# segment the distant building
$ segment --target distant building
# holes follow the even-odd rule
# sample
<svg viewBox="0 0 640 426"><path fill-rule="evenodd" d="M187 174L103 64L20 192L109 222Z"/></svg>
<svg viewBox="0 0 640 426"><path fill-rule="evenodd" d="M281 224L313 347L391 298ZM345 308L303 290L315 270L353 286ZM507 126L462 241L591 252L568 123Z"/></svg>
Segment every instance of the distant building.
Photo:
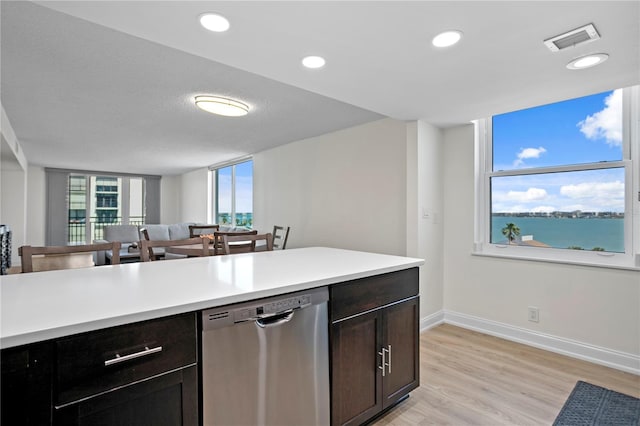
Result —
<svg viewBox="0 0 640 426"><path fill-rule="evenodd" d="M495 244L512 245L524 246L537 247L545 247L547 248L552 247L542 242L534 240L532 235L521 235L515 237L515 240L509 243L508 241L504 240Z"/></svg>
<svg viewBox="0 0 640 426"><path fill-rule="evenodd" d="M134 224L144 223L144 178L121 176L76 175L76 174L69 175L68 199L68 244L82 244L101 238L104 225L125 223Z"/></svg>
<svg viewBox="0 0 640 426"><path fill-rule="evenodd" d="M550 247L549 245L533 239L533 235L523 235L517 237L515 243L518 245L522 246L543 247Z"/></svg>

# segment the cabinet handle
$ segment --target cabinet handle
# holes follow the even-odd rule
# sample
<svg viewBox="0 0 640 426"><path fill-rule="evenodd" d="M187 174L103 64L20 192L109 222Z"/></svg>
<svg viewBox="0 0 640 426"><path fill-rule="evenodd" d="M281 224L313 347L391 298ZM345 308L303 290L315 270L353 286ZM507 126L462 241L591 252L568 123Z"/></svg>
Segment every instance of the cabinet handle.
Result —
<svg viewBox="0 0 640 426"><path fill-rule="evenodd" d="M107 360L106 359L104 363L105 367L127 361L133 359L149 355L160 352L163 350L162 346L155 347L150 349L149 347L145 346L145 349L139 352L134 353L127 355L121 356L118 354L115 355L115 358Z"/></svg>
<svg viewBox="0 0 640 426"><path fill-rule="evenodd" d="M382 370L382 376L385 377L385 367L388 367L388 374L391 374L391 345L387 345L389 346L386 348L381 348L381 352L378 352L379 355L381 355L382 359L381 358L382 363L382 365L377 367Z"/></svg>
<svg viewBox="0 0 640 426"><path fill-rule="evenodd" d="M391 374L391 367L392 363L391 352L391 345L388 345L388 351L387 349L388 355L388 365L387 363L388 369L388 374Z"/></svg>
<svg viewBox="0 0 640 426"><path fill-rule="evenodd" d="M378 355L381 355L381 365L378 366L379 369L382 370L382 377L385 377L385 365L387 365L385 359L385 355L386 349L382 347L381 352L378 352Z"/></svg>

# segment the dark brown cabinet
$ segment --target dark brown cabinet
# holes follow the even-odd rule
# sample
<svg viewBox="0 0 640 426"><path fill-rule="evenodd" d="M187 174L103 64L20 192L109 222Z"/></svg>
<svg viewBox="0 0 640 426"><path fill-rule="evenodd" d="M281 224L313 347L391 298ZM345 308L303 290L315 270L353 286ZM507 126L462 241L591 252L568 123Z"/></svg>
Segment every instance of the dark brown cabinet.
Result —
<svg viewBox="0 0 640 426"><path fill-rule="evenodd" d="M12 348L3 349L0 354L1 377L0 382L0 425L25 426L29 425L37 426L51 424L52 408L51 376L52 372L52 346L50 342L46 342Z"/></svg>
<svg viewBox="0 0 640 426"><path fill-rule="evenodd" d="M196 426L200 421L198 363L197 357L198 345L197 312L192 312L73 335L14 348L3 349L1 353L1 423L9 425L75 425ZM413 268L331 285L329 289L331 404L331 425L355 425L365 423L394 405L419 385L418 323L419 319L418 268Z"/></svg>
<svg viewBox="0 0 640 426"><path fill-rule="evenodd" d="M333 286L331 290L331 353L332 367L331 374L332 386L331 408L333 425L356 425L364 423L398 402L419 385L419 358L418 341L419 305L417 268L358 280Z"/></svg>
<svg viewBox="0 0 640 426"><path fill-rule="evenodd" d="M181 315L105 329L55 340L56 364L54 379L54 406L53 415L54 425L158 425L177 426L198 424L197 353L196 317L194 313Z"/></svg>
<svg viewBox="0 0 640 426"><path fill-rule="evenodd" d="M419 297L416 296L408 300L388 307L382 310L383 338L382 349L386 350L385 357L386 370L383 379L383 387L382 398L383 410L395 404L419 385Z"/></svg>
<svg viewBox="0 0 640 426"><path fill-rule="evenodd" d="M104 425L167 426L198 425L197 326L195 312L104 329L25 346L2 350L1 407L2 425Z"/></svg>
<svg viewBox="0 0 640 426"><path fill-rule="evenodd" d="M193 366L172 372L99 395L54 410L54 425L101 426L129 425L134 426L165 426L198 425L197 378L197 368Z"/></svg>

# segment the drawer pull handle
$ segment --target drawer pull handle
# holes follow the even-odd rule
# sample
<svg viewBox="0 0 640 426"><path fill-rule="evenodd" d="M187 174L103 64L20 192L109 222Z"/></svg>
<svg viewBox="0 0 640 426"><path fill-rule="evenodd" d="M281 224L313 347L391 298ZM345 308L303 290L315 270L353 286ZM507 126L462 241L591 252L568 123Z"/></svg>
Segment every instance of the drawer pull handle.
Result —
<svg viewBox="0 0 640 426"><path fill-rule="evenodd" d="M149 355L160 352L163 350L162 346L155 347L151 349L145 346L145 349L139 352L134 353L127 355L121 356L118 354L115 355L115 358L107 360L104 363L105 367L137 358Z"/></svg>

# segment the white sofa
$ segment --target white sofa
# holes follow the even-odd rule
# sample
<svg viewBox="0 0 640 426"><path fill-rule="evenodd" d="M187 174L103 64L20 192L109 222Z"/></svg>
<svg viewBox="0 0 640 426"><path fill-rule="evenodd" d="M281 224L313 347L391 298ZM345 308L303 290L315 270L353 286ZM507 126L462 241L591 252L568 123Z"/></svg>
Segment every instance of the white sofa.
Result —
<svg viewBox="0 0 640 426"><path fill-rule="evenodd" d="M105 225L103 233L103 239L94 241L97 243L118 241L121 242L120 257L120 263L126 263L139 261L140 255L138 247L140 240L145 237L141 234L142 229L146 229L150 240L175 240L186 239L190 237L189 225L204 225L206 224L191 222L171 224L118 225ZM100 265L109 264L112 254L110 251L98 252L96 264ZM157 256L164 256L164 248L154 248L154 251ZM239 228L221 226L220 231L231 231Z"/></svg>
<svg viewBox="0 0 640 426"><path fill-rule="evenodd" d="M128 225L108 225L104 227L102 240L96 240L96 243L101 242L110 242L117 241L121 242L120 257L120 262L123 263L139 261L140 257L138 246L141 239L144 238L141 234L141 229L146 228L151 240L175 240L189 238L189 225L193 225L196 223L179 223L170 225L162 224ZM97 265L109 264L112 254L110 251L98 252L97 259ZM159 252L158 254L162 255L162 249L155 249Z"/></svg>
<svg viewBox="0 0 640 426"><path fill-rule="evenodd" d="M137 225L105 225L103 232L103 239L94 241L96 243L110 242L117 241L121 242L120 257L121 263L125 263L139 260L139 250L137 250L137 246L140 239L139 234L139 229ZM97 253L96 265L102 265L111 263L111 259L112 255L111 251L101 251Z"/></svg>

